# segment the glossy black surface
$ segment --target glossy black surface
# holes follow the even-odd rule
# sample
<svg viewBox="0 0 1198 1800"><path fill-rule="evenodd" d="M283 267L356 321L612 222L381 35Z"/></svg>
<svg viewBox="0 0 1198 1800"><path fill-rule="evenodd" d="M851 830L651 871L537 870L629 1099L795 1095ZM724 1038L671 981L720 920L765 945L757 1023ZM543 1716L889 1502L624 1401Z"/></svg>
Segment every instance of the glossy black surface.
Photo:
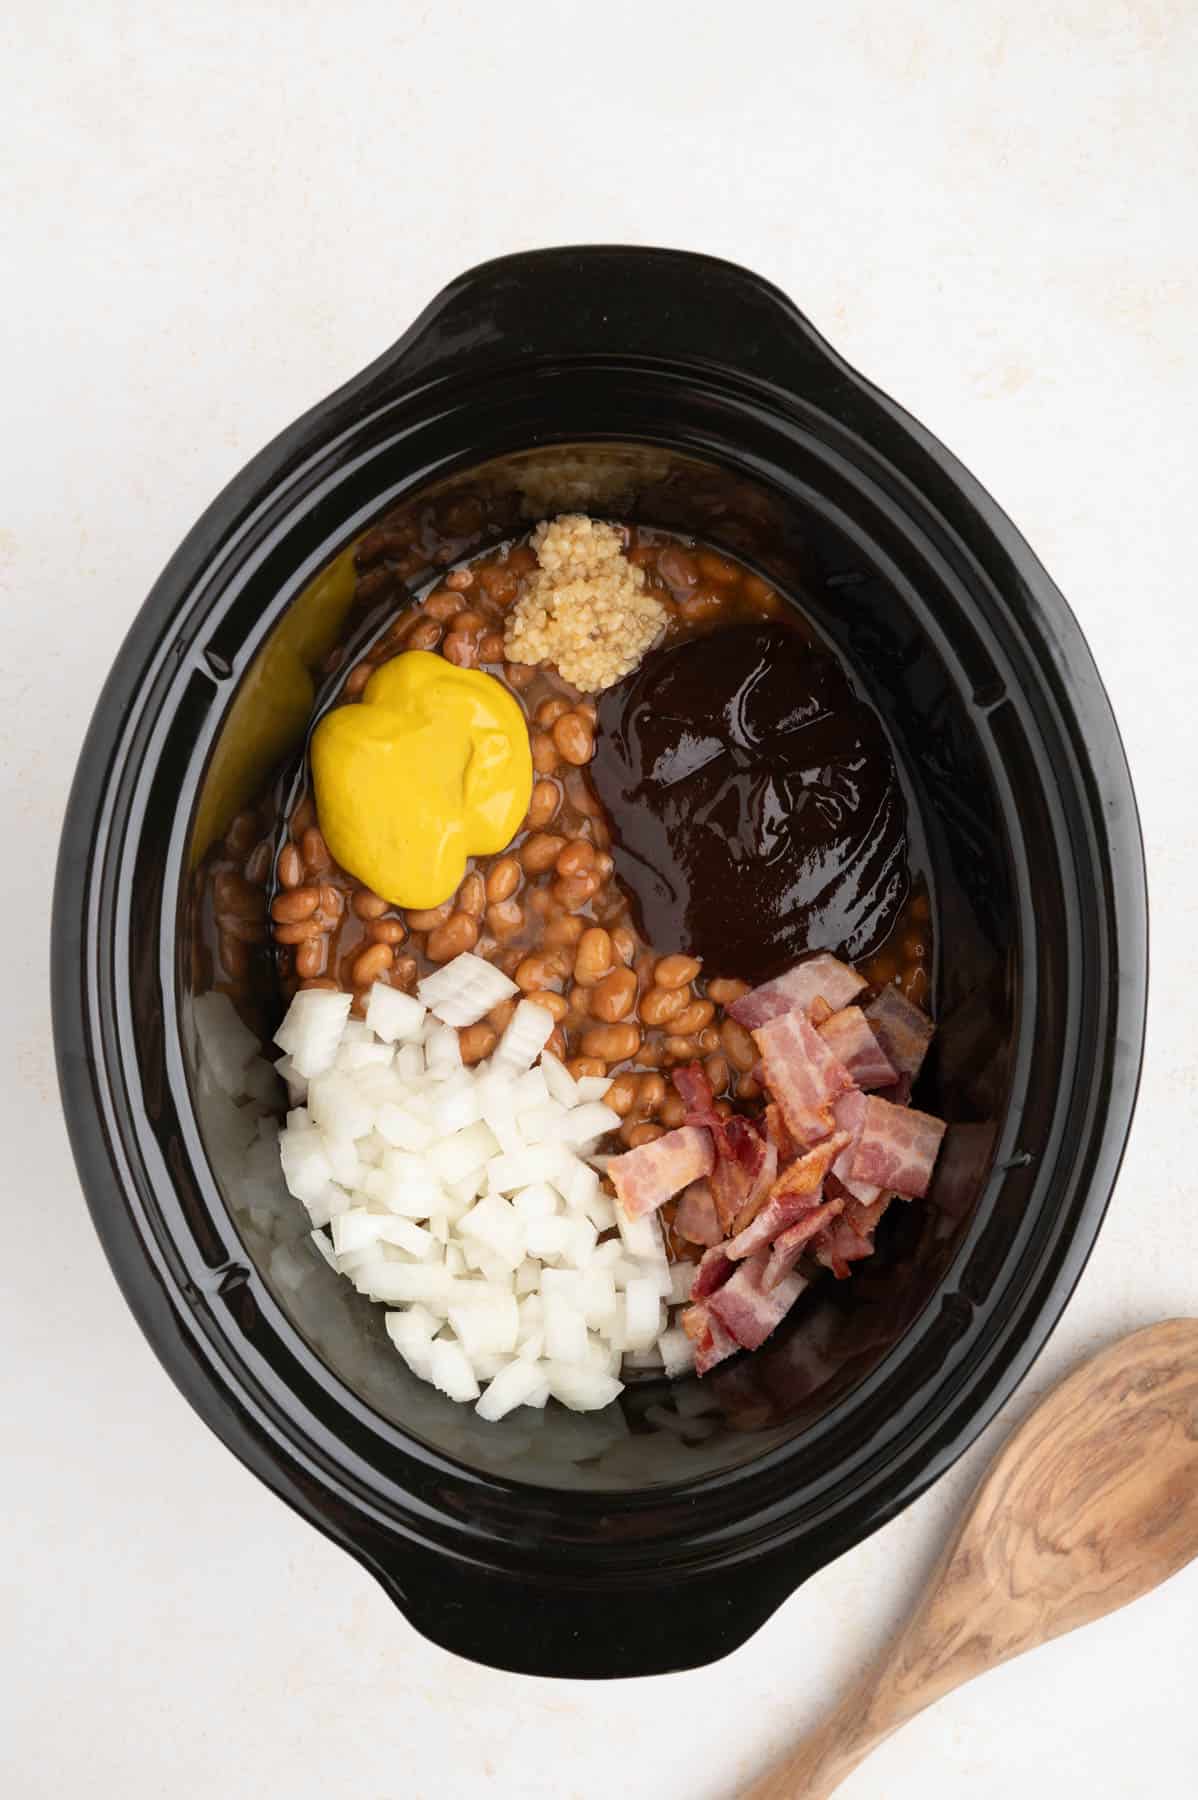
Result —
<svg viewBox="0 0 1198 1800"><path fill-rule="evenodd" d="M596 249L534 253L477 269L449 288L390 353L262 452L210 509L180 549L134 623L93 718L64 827L54 916L55 1024L63 1098L87 1199L120 1283L159 1356L206 1421L276 1492L371 1568L417 1627L451 1649L504 1667L565 1675L628 1675L701 1664L739 1644L800 1581L906 1505L970 1443L1030 1365L1071 1291L1099 1228L1129 1126L1141 1052L1146 978L1144 871L1132 791L1110 709L1073 616L1012 524L937 442L842 363L783 296L742 269L670 252ZM313 578L389 506L455 483L550 511L553 499L695 532L756 564L801 602L852 670L887 727L937 900L941 1030L924 1098L953 1121L929 1206L903 1209L874 1266L818 1296L788 1334L714 1383L710 1431L669 1432L650 1413L659 1391L631 1395L615 1420L484 1428L409 1378L381 1343L378 1313L320 1270L290 1291L248 1222L243 1155L227 1152L196 1036L189 940L194 861L224 795L250 791L303 726L314 652L292 623L325 601Z"/></svg>
<svg viewBox="0 0 1198 1800"><path fill-rule="evenodd" d="M810 950L827 948L857 962L886 941L909 890L905 808L890 748L875 712L854 694L837 659L808 645L783 624L745 625L691 640L645 662L635 676L602 695L592 780L613 824L616 872L634 897L641 934L661 952L683 949L701 958L709 974L733 973L755 985L781 972Z"/></svg>

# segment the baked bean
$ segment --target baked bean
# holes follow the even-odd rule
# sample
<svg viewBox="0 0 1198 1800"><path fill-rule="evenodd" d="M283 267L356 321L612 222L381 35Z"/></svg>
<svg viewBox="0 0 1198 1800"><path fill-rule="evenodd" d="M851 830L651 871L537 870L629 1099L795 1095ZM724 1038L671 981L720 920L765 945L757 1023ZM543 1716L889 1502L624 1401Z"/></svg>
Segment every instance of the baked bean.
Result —
<svg viewBox="0 0 1198 1800"><path fill-rule="evenodd" d="M297 975L305 979L323 975L327 967L328 951L328 939L322 936L302 943L296 948L295 966Z"/></svg>
<svg viewBox="0 0 1198 1800"><path fill-rule="evenodd" d="M239 859L244 859L253 847L259 834L258 822L254 812L246 810L238 814L231 823L226 833L225 844L230 854Z"/></svg>
<svg viewBox="0 0 1198 1800"><path fill-rule="evenodd" d="M541 886L532 888L526 892L524 898L527 909L542 919L548 919L550 915L559 911L548 887Z"/></svg>
<svg viewBox="0 0 1198 1800"><path fill-rule="evenodd" d="M627 1073L615 1078L602 1102L622 1117L626 1116L636 1104L638 1082L639 1078L635 1074Z"/></svg>
<svg viewBox="0 0 1198 1800"><path fill-rule="evenodd" d="M533 767L536 772L543 775L551 775L557 767L558 756L553 737L543 732L535 730L530 733L530 744Z"/></svg>
<svg viewBox="0 0 1198 1800"><path fill-rule="evenodd" d="M558 878L552 885L551 890L555 903L570 912L576 912L594 898L601 885L599 876L594 871L566 878Z"/></svg>
<svg viewBox="0 0 1198 1800"><path fill-rule="evenodd" d="M603 810L588 778L581 768L569 767L564 776L564 782L567 798L580 814L588 818L602 815Z"/></svg>
<svg viewBox="0 0 1198 1800"><path fill-rule="evenodd" d="M681 988L689 985L699 974L701 966L700 960L690 956L674 954L662 958L657 962L654 973L655 984L659 987L669 989Z"/></svg>
<svg viewBox="0 0 1198 1800"><path fill-rule="evenodd" d="M486 899L493 903L504 901L514 894L520 885L521 879L520 863L514 855L505 855L492 865L488 871L485 880Z"/></svg>
<svg viewBox="0 0 1198 1800"><path fill-rule="evenodd" d="M477 572L479 581L491 599L502 605L506 605L516 598L519 587L518 577L508 569L498 564L483 565Z"/></svg>
<svg viewBox="0 0 1198 1800"><path fill-rule="evenodd" d="M548 732L558 719L570 710L570 702L559 694L543 700L537 707L534 716L537 725Z"/></svg>
<svg viewBox="0 0 1198 1800"><path fill-rule="evenodd" d="M585 921L577 915L563 914L548 920L544 933L544 941L547 946L557 948L573 947L578 944L586 927Z"/></svg>
<svg viewBox="0 0 1198 1800"><path fill-rule="evenodd" d="M638 1009L642 1022L652 1025L663 1025L674 1019L687 1008L691 997L688 988L664 988L654 985L641 996Z"/></svg>
<svg viewBox="0 0 1198 1800"><path fill-rule="evenodd" d="M638 1110L646 1114L651 1115L658 1112L666 1097L667 1089L665 1079L660 1073L655 1072L640 1076L637 1097Z"/></svg>
<svg viewBox="0 0 1198 1800"><path fill-rule="evenodd" d="M677 1128L685 1123L687 1108L681 1097L674 1090L665 1096L659 1111L659 1117L662 1123L670 1128Z"/></svg>
<svg viewBox="0 0 1198 1800"><path fill-rule="evenodd" d="M698 570L705 580L721 585L731 585L737 583L740 577L740 571L736 564L712 550L701 550L696 559Z"/></svg>
<svg viewBox="0 0 1198 1800"><path fill-rule="evenodd" d="M277 894L271 906L271 916L277 923L286 924L296 923L311 916L316 910L320 900L320 891L315 885L306 885Z"/></svg>
<svg viewBox="0 0 1198 1800"><path fill-rule="evenodd" d="M302 990L312 990L337 991L339 985L334 979L327 977L311 978L302 980L299 985Z"/></svg>
<svg viewBox="0 0 1198 1800"><path fill-rule="evenodd" d="M361 693L373 672L373 666L368 662L362 662L351 670L345 681L343 689L344 694L349 697L354 697Z"/></svg>
<svg viewBox="0 0 1198 1800"><path fill-rule="evenodd" d="M550 834L536 833L526 839L519 853L522 866L527 873L538 874L546 872L555 862L566 841L563 837Z"/></svg>
<svg viewBox="0 0 1198 1800"><path fill-rule="evenodd" d="M320 901L318 917L323 917L327 923L333 923L340 918L344 909L345 899L342 890L332 883L327 881L320 886Z"/></svg>
<svg viewBox="0 0 1198 1800"><path fill-rule="evenodd" d="M513 977L521 991L528 994L550 987L562 978L562 967L559 959L560 951L547 954L532 954L524 956L516 968Z"/></svg>
<svg viewBox="0 0 1198 1800"><path fill-rule="evenodd" d="M459 1048L463 1063L470 1066L488 1056L495 1048L498 1041L497 1032L483 1020L459 1030Z"/></svg>
<svg viewBox="0 0 1198 1800"><path fill-rule="evenodd" d="M685 551L673 545L669 545L660 552L657 563L658 572L671 588L689 588L698 581L696 559Z"/></svg>
<svg viewBox="0 0 1198 1800"><path fill-rule="evenodd" d="M620 926L611 930L610 934L616 956L625 966L631 966L636 956L637 941L633 932L627 926Z"/></svg>
<svg viewBox="0 0 1198 1800"><path fill-rule="evenodd" d="M317 826L313 826L304 831L301 843L301 852L306 870L311 874L323 873L332 867L332 860L323 836Z"/></svg>
<svg viewBox="0 0 1198 1800"><path fill-rule="evenodd" d="M586 1056L578 1056L569 1060L566 1066L572 1076L576 1079L591 1076L604 1077L607 1072L606 1064L602 1059Z"/></svg>
<svg viewBox="0 0 1198 1800"><path fill-rule="evenodd" d="M707 996L718 1005L725 1007L729 1006L749 991L749 984L743 981L718 978L707 981Z"/></svg>
<svg viewBox="0 0 1198 1800"><path fill-rule="evenodd" d="M545 1051L562 1063L566 1062L568 1051L567 1039L564 1029L561 1025L555 1025L544 1047Z"/></svg>
<svg viewBox="0 0 1198 1800"><path fill-rule="evenodd" d="M458 593L452 590L438 589L424 601L422 610L427 618L444 623L453 618L459 611L461 603Z"/></svg>
<svg viewBox="0 0 1198 1800"><path fill-rule="evenodd" d="M360 888L354 892L351 904L358 917L364 920L373 920L381 917L388 909L388 902L367 888Z"/></svg>
<svg viewBox="0 0 1198 1800"><path fill-rule="evenodd" d="M759 1083L751 1075L745 1074L739 1077L736 1083L735 1091L737 1098L746 1100L758 1098L762 1091Z"/></svg>
<svg viewBox="0 0 1198 1800"><path fill-rule="evenodd" d="M321 922L314 917L299 922L287 924L276 924L273 928L273 935L276 942L283 945L297 945L309 939L322 937L323 928ZM235 931L236 920L223 921L225 928L249 942L260 941L261 929L259 938L243 936L251 928L244 926L242 931Z"/></svg>
<svg viewBox="0 0 1198 1800"><path fill-rule="evenodd" d="M632 1058L641 1045L641 1032L634 1023L604 1024L593 1026L584 1032L581 1043L582 1055L598 1058L608 1063L620 1062Z"/></svg>
<svg viewBox="0 0 1198 1800"><path fill-rule="evenodd" d="M303 882L303 864L301 855L296 845L290 842L281 850L278 861L278 880L284 888L295 888Z"/></svg>
<svg viewBox="0 0 1198 1800"><path fill-rule="evenodd" d="M486 902L485 884L482 875L477 871L471 871L464 879L458 891L456 905L456 910L466 913L477 920L482 917Z"/></svg>
<svg viewBox="0 0 1198 1800"><path fill-rule="evenodd" d="M614 858L604 850L597 850L595 857L594 867L601 880L605 882L609 880L614 872Z"/></svg>
<svg viewBox="0 0 1198 1800"><path fill-rule="evenodd" d="M579 985L575 985L570 988L567 998L569 1010L572 1016L575 1025L580 1026L586 1021L589 1016L590 1009L589 1005L590 997L589 991Z"/></svg>
<svg viewBox="0 0 1198 1800"><path fill-rule="evenodd" d="M316 818L314 797L308 792L297 805L288 823L291 837L298 842L305 830L315 823Z"/></svg>
<svg viewBox="0 0 1198 1800"><path fill-rule="evenodd" d="M527 818L527 823L530 830L537 831L550 822L556 813L560 804L561 794L557 784L551 780L538 780L533 787Z"/></svg>
<svg viewBox="0 0 1198 1800"><path fill-rule="evenodd" d="M640 1067L652 1070L659 1068L662 1062L662 1034L654 1032L643 1044L632 1060Z"/></svg>
<svg viewBox="0 0 1198 1800"><path fill-rule="evenodd" d="M664 1135L664 1127L654 1123L626 1121L619 1129L619 1136L628 1147L633 1149L654 1141Z"/></svg>
<svg viewBox="0 0 1198 1800"><path fill-rule="evenodd" d="M488 664L495 664L503 661L504 649L503 635L495 632L488 632L480 637L478 647L478 658L480 662Z"/></svg>
<svg viewBox="0 0 1198 1800"><path fill-rule="evenodd" d="M473 950L478 940L479 926L478 921L465 911L455 911L447 921L429 932L426 947L426 953L431 961L445 963L465 952Z"/></svg>
<svg viewBox="0 0 1198 1800"><path fill-rule="evenodd" d="M726 1017L719 1028L722 1047L731 1064L739 1071L746 1072L754 1066L759 1059L759 1051L748 1031L735 1020Z"/></svg>
<svg viewBox="0 0 1198 1800"><path fill-rule="evenodd" d="M553 991L545 990L537 990L536 1004L550 1013L556 1023L562 1022L566 1017L569 1009L566 997Z"/></svg>
<svg viewBox="0 0 1198 1800"><path fill-rule="evenodd" d="M521 929L524 923L524 912L518 901L509 897L507 900L496 902L487 907L485 918L488 929L497 940L502 940L512 936Z"/></svg>
<svg viewBox="0 0 1198 1800"><path fill-rule="evenodd" d="M487 1020L500 1035L507 1027L515 1011L517 1003L514 997L501 1002L487 1014Z"/></svg>
<svg viewBox="0 0 1198 1800"><path fill-rule="evenodd" d="M407 639L407 649L431 651L441 642L442 627L435 619L427 618L419 621L411 631Z"/></svg>
<svg viewBox="0 0 1198 1800"><path fill-rule="evenodd" d="M406 917L409 928L414 931L430 931L446 923L454 910L453 903L450 899L431 909L408 909Z"/></svg>
<svg viewBox="0 0 1198 1800"><path fill-rule="evenodd" d="M575 980L583 987L595 986L611 969L613 958L612 942L609 933L602 928L596 927L584 931L579 939L574 971Z"/></svg>
<svg viewBox="0 0 1198 1800"><path fill-rule="evenodd" d="M358 954L352 963L351 978L356 987L367 987L384 975L391 967L393 960L393 952L390 945L377 942Z"/></svg>
<svg viewBox="0 0 1198 1800"><path fill-rule="evenodd" d="M663 1043L663 1054L668 1062L689 1062L698 1060L700 1053L700 1046L694 1037L670 1034L665 1036Z"/></svg>
<svg viewBox="0 0 1198 1800"><path fill-rule="evenodd" d="M679 603L679 610L683 618L690 623L698 623L718 617L724 608L725 602L723 595L708 588L700 588L695 590Z"/></svg>
<svg viewBox="0 0 1198 1800"><path fill-rule="evenodd" d="M455 614L450 623L451 632L455 634L476 635L484 628L485 621L481 613L473 609L465 609Z"/></svg>
<svg viewBox="0 0 1198 1800"><path fill-rule="evenodd" d="M719 1031L713 1025L708 1025L699 1031L696 1040L702 1052L707 1055L719 1049L720 1045Z"/></svg>
<svg viewBox="0 0 1198 1800"><path fill-rule="evenodd" d="M527 688L535 678L536 670L534 666L517 663L505 662L503 673L505 682L512 688L517 691Z"/></svg>
<svg viewBox="0 0 1198 1800"><path fill-rule="evenodd" d="M442 653L445 659L455 666L466 668L474 667L477 658L475 642L467 635L452 631L446 637L442 646Z"/></svg>
<svg viewBox="0 0 1198 1800"><path fill-rule="evenodd" d="M397 919L383 919L369 921L366 927L366 936L369 942L385 942L395 947L402 944L407 936L406 927Z"/></svg>
<svg viewBox="0 0 1198 1800"><path fill-rule="evenodd" d="M593 846L586 838L577 838L568 842L556 858L555 867L557 873L565 877L577 875L591 871L596 866L596 854Z"/></svg>
<svg viewBox="0 0 1198 1800"><path fill-rule="evenodd" d="M715 1095L719 1096L728 1085L730 1074L727 1058L721 1054L711 1054L706 1057L704 1064L704 1071Z"/></svg>
<svg viewBox="0 0 1198 1800"><path fill-rule="evenodd" d="M590 760L594 752L594 737L590 722L575 711L568 711L558 718L552 729L553 742L558 753L565 761L573 766L582 766Z"/></svg>
<svg viewBox="0 0 1198 1800"><path fill-rule="evenodd" d="M715 1009L711 1002L706 1000L695 1000L673 1017L672 1028L676 1033L684 1035L696 1035L709 1025L714 1016Z"/></svg>
<svg viewBox="0 0 1198 1800"><path fill-rule="evenodd" d="M460 568L452 571L445 576L444 581L445 587L455 592L461 592L467 590L473 585L474 579L473 573L467 568Z"/></svg>
<svg viewBox="0 0 1198 1800"><path fill-rule="evenodd" d="M617 968L600 980L591 994L591 1010L595 1017L607 1023L614 1023L625 1018L631 1011L635 1003L637 988L636 977L632 970L625 968Z"/></svg>
<svg viewBox="0 0 1198 1800"><path fill-rule="evenodd" d="M228 932L222 931L219 935L219 954L222 965L227 974L234 979L244 979L248 974L251 961L249 946Z"/></svg>

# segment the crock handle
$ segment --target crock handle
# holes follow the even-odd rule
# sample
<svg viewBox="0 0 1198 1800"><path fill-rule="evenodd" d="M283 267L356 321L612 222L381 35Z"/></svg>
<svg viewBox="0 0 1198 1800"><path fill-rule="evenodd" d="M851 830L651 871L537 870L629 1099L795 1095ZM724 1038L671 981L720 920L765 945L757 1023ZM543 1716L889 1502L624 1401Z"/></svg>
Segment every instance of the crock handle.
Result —
<svg viewBox="0 0 1198 1800"><path fill-rule="evenodd" d="M411 1625L428 1639L460 1657L519 1674L576 1679L640 1677L706 1666L738 1649L825 1559L801 1567L794 1555L779 1552L711 1573L633 1585L600 1573L570 1586L554 1577L551 1563L509 1575L407 1546L358 1543L352 1547Z"/></svg>
<svg viewBox="0 0 1198 1800"><path fill-rule="evenodd" d="M479 265L451 282L389 351L364 376L381 398L392 387L494 371L513 364L613 357L715 365L800 394L809 381L826 394L829 367L842 368L841 360L784 294L748 269L705 255L665 249L607 246L583 246L520 253Z"/></svg>

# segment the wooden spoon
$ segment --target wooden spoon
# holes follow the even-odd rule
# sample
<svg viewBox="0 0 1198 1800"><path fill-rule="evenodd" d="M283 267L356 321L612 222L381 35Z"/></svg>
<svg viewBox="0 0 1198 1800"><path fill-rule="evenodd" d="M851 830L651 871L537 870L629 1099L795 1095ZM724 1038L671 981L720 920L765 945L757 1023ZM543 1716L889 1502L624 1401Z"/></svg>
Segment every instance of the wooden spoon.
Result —
<svg viewBox="0 0 1198 1800"><path fill-rule="evenodd" d="M1198 1555L1198 1319L1175 1319L1143 1329L1098 1354L1056 1388L1013 1435L987 1474L913 1616L890 1647L788 1759L747 1790L742 1800L820 1800L833 1792L879 1743L933 1702L991 1667L1127 1604L1155 1587Z"/></svg>

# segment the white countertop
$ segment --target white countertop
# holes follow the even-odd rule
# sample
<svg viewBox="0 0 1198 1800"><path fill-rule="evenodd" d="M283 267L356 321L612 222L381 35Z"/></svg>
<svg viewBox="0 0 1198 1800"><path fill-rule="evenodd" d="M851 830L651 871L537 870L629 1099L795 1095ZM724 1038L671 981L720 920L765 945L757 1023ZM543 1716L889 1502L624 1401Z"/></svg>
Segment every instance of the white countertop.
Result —
<svg viewBox="0 0 1198 1800"><path fill-rule="evenodd" d="M1001 1435L1079 1355L1148 1320L1198 1310L1198 1207L1191 1177L1198 1039L1194 533L1198 25L1188 0L978 0L955 10L902 0L731 7L410 4L156 5L19 0L7 10L5 408L9 456L0 505L5 645L0 661L0 803L8 934L0 1060L0 1197L11 1249L0 1268L0 1527L0 1785L7 1799L375 1795L729 1800L741 1779L813 1718L898 1619ZM843 352L944 438L1010 511L1071 600L1110 688L1138 786L1151 870L1156 982L1140 1111L1108 1225L1064 1322L1002 1422L921 1502L804 1588L732 1659L698 1674L601 1685L519 1679L460 1663L417 1637L366 1574L286 1510L201 1425L156 1363L120 1299L84 1210L58 1111L47 1016L46 920L59 817L88 714L116 647L159 568L209 498L270 435L379 352L454 273L494 253L578 241L662 242L731 256L779 282ZM845 1800L1033 1800L1192 1791L1198 1755L1198 1565L1131 1609L986 1678L911 1725L849 1781Z"/></svg>

